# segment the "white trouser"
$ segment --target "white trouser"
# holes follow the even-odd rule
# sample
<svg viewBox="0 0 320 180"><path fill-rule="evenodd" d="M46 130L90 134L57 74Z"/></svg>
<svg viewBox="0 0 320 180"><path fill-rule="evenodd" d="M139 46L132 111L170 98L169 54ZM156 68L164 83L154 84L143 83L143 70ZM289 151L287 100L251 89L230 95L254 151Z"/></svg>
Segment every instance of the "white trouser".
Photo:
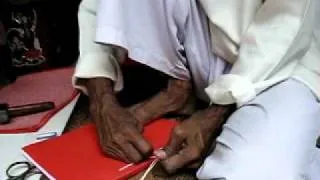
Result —
<svg viewBox="0 0 320 180"><path fill-rule="evenodd" d="M216 141L216 148L207 158L197 174L200 179L224 178L227 180L320 180L320 154L319 149L316 149L316 141L320 131L320 106L315 97L309 89L298 81L292 80L288 80L266 90L251 102L241 107L235 112L231 116L223 127L223 131Z"/></svg>
<svg viewBox="0 0 320 180"><path fill-rule="evenodd" d="M207 20L196 0L101 0L97 7L96 0L83 0L80 9L80 35L82 39L82 52L91 50L99 53L103 48L91 46L89 41L94 39L100 43L107 44L113 44L124 47L128 50L130 58L179 79L187 79L192 78L199 98L205 98L204 88L220 75L228 70L228 65L222 60L214 56L210 50ZM288 80L264 92L253 101L237 110L227 122L221 135L218 139L217 147L207 159L198 172L198 177L207 179L216 178L225 178L229 180L285 180L298 179L304 174L309 175L308 170L318 168L310 163L315 151L315 140L320 129L319 124L320 120L319 105L312 93L307 88L293 80ZM99 8L95 30L95 23L96 7ZM316 176L312 176L310 180L316 180ZM97 59L90 59L94 64ZM84 70L88 67L84 66Z"/></svg>

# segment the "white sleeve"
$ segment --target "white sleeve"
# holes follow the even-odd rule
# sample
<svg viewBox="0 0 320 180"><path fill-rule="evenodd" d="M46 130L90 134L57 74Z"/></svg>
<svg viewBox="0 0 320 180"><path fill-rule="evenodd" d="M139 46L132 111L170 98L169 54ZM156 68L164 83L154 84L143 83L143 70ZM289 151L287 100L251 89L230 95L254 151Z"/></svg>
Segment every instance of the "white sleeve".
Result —
<svg viewBox="0 0 320 180"><path fill-rule="evenodd" d="M266 86L268 79L278 68L288 66L291 62L289 61L295 61L293 57L288 57L303 49L307 49L309 42L297 42L298 38L300 40L309 23L310 7L313 0L266 0L257 13L253 21L243 35L241 40L238 58L234 64L230 73L222 76L205 89L212 102L218 104L230 104L235 103L239 106L255 98L257 94L257 90L262 86ZM302 43L300 48L291 46L298 43Z"/></svg>
<svg viewBox="0 0 320 180"><path fill-rule="evenodd" d="M115 91L121 90L123 86L123 80L121 71L119 63L113 56L110 56L110 49L108 50L105 46L101 44L95 43L96 25L96 7L98 2L95 0L83 0L81 4L80 4L78 16L79 22L79 47L80 55L78 60L73 78L73 83L75 87L81 90L85 93L88 93L84 87L78 85L77 80L80 78L87 78L104 77L113 80L115 85L114 87Z"/></svg>

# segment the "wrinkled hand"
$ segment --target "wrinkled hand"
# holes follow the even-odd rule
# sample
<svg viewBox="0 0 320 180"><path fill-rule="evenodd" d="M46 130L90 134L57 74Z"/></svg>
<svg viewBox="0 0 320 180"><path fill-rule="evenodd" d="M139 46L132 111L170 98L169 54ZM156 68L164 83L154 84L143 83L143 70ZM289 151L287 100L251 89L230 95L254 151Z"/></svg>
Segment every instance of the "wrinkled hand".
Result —
<svg viewBox="0 0 320 180"><path fill-rule="evenodd" d="M123 160L127 162L132 162L136 163L142 160L150 155L152 151L151 145L145 140L141 134L142 130L142 127L136 119L126 110L121 107L113 106L106 106L102 103L99 105L94 105L95 107L91 109L91 113L92 117L96 122L101 147L104 153L113 157L117 159Z"/></svg>
<svg viewBox="0 0 320 180"><path fill-rule="evenodd" d="M135 117L128 111L119 105L114 94L113 95L112 84L105 79L99 79L97 80L93 80L87 84L87 88L89 93L90 105L90 114L96 125L99 139L102 150L105 154L114 158L128 162L132 162L136 163L148 157L152 152L152 146L145 140L141 134L143 127Z"/></svg>
<svg viewBox="0 0 320 180"><path fill-rule="evenodd" d="M216 134L218 130L221 126L224 120L223 116L226 114L229 108L223 107L211 107L211 108L195 113L191 118L186 120L181 124L176 127L172 132L170 141L164 149L155 151L155 155L162 159L161 163L165 170L170 174L176 172L178 169L186 167L192 167L199 166L212 143L212 139Z"/></svg>

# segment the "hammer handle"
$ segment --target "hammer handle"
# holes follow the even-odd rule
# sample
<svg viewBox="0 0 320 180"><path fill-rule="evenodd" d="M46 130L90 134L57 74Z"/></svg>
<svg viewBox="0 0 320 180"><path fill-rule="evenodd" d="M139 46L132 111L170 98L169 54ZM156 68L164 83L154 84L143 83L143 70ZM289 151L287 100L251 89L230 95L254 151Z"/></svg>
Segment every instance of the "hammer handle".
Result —
<svg viewBox="0 0 320 180"><path fill-rule="evenodd" d="M53 102L42 102L40 103L30 104L19 106L9 107L8 112L9 117L14 117L28 115L43 112L54 108L55 106Z"/></svg>

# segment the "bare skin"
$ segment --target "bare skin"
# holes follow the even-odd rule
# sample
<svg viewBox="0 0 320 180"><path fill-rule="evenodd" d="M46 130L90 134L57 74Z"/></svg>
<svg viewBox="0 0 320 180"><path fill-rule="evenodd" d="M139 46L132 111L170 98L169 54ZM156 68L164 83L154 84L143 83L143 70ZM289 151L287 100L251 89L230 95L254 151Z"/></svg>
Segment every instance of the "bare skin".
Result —
<svg viewBox="0 0 320 180"><path fill-rule="evenodd" d="M92 78L90 79L83 79L78 82L87 88L90 102L90 114L96 125L101 148L105 154L114 158L128 162L139 162L150 156L153 152L152 146L141 134L143 130L143 126L158 117L170 112L182 111L190 98L192 93L192 86L190 81L186 81L175 79L169 79L167 87L154 96L147 100L137 104L129 108L125 108L120 105L113 90L113 84L112 80L105 78ZM179 169L185 167L196 167L201 163L203 156L207 151L211 143L214 136L223 123L223 117L229 113L233 109L228 106L213 106L208 109L196 112L192 117L186 120L174 129L169 142L163 151L155 151L154 153L161 159L163 167L170 173L174 173ZM121 64L127 56L125 51L120 48L112 46L108 46L110 54L114 56Z"/></svg>
<svg viewBox="0 0 320 180"><path fill-rule="evenodd" d="M191 95L191 83L188 81L179 80L175 79L170 79L168 82L168 87L149 99L133 106L129 110L142 124L146 124L150 121L167 113L171 112L175 112L179 111L183 113L186 104Z"/></svg>
<svg viewBox="0 0 320 180"><path fill-rule="evenodd" d="M155 155L162 159L161 163L164 168L169 174L174 173L178 170L185 167L192 168L197 168L201 165L202 161L213 142L213 138L216 136L224 121L224 117L230 113L233 108L229 106L213 106L209 108L201 111L196 112L193 116L186 120L178 126L172 131L171 138L167 145L163 150L159 150L155 151Z"/></svg>
<svg viewBox="0 0 320 180"><path fill-rule="evenodd" d="M97 126L99 139L102 150L105 154L114 158L128 162L138 162L150 156L153 150L149 142L144 139L141 134L143 130L143 125L156 118L164 114L181 109L187 101L191 93L191 82L173 79L169 79L168 87L151 98L128 109L124 108L118 103L115 92L113 90L113 83L111 80L104 78L93 78L93 79L82 80L82 84L87 88L90 102L90 113L92 118Z"/></svg>

